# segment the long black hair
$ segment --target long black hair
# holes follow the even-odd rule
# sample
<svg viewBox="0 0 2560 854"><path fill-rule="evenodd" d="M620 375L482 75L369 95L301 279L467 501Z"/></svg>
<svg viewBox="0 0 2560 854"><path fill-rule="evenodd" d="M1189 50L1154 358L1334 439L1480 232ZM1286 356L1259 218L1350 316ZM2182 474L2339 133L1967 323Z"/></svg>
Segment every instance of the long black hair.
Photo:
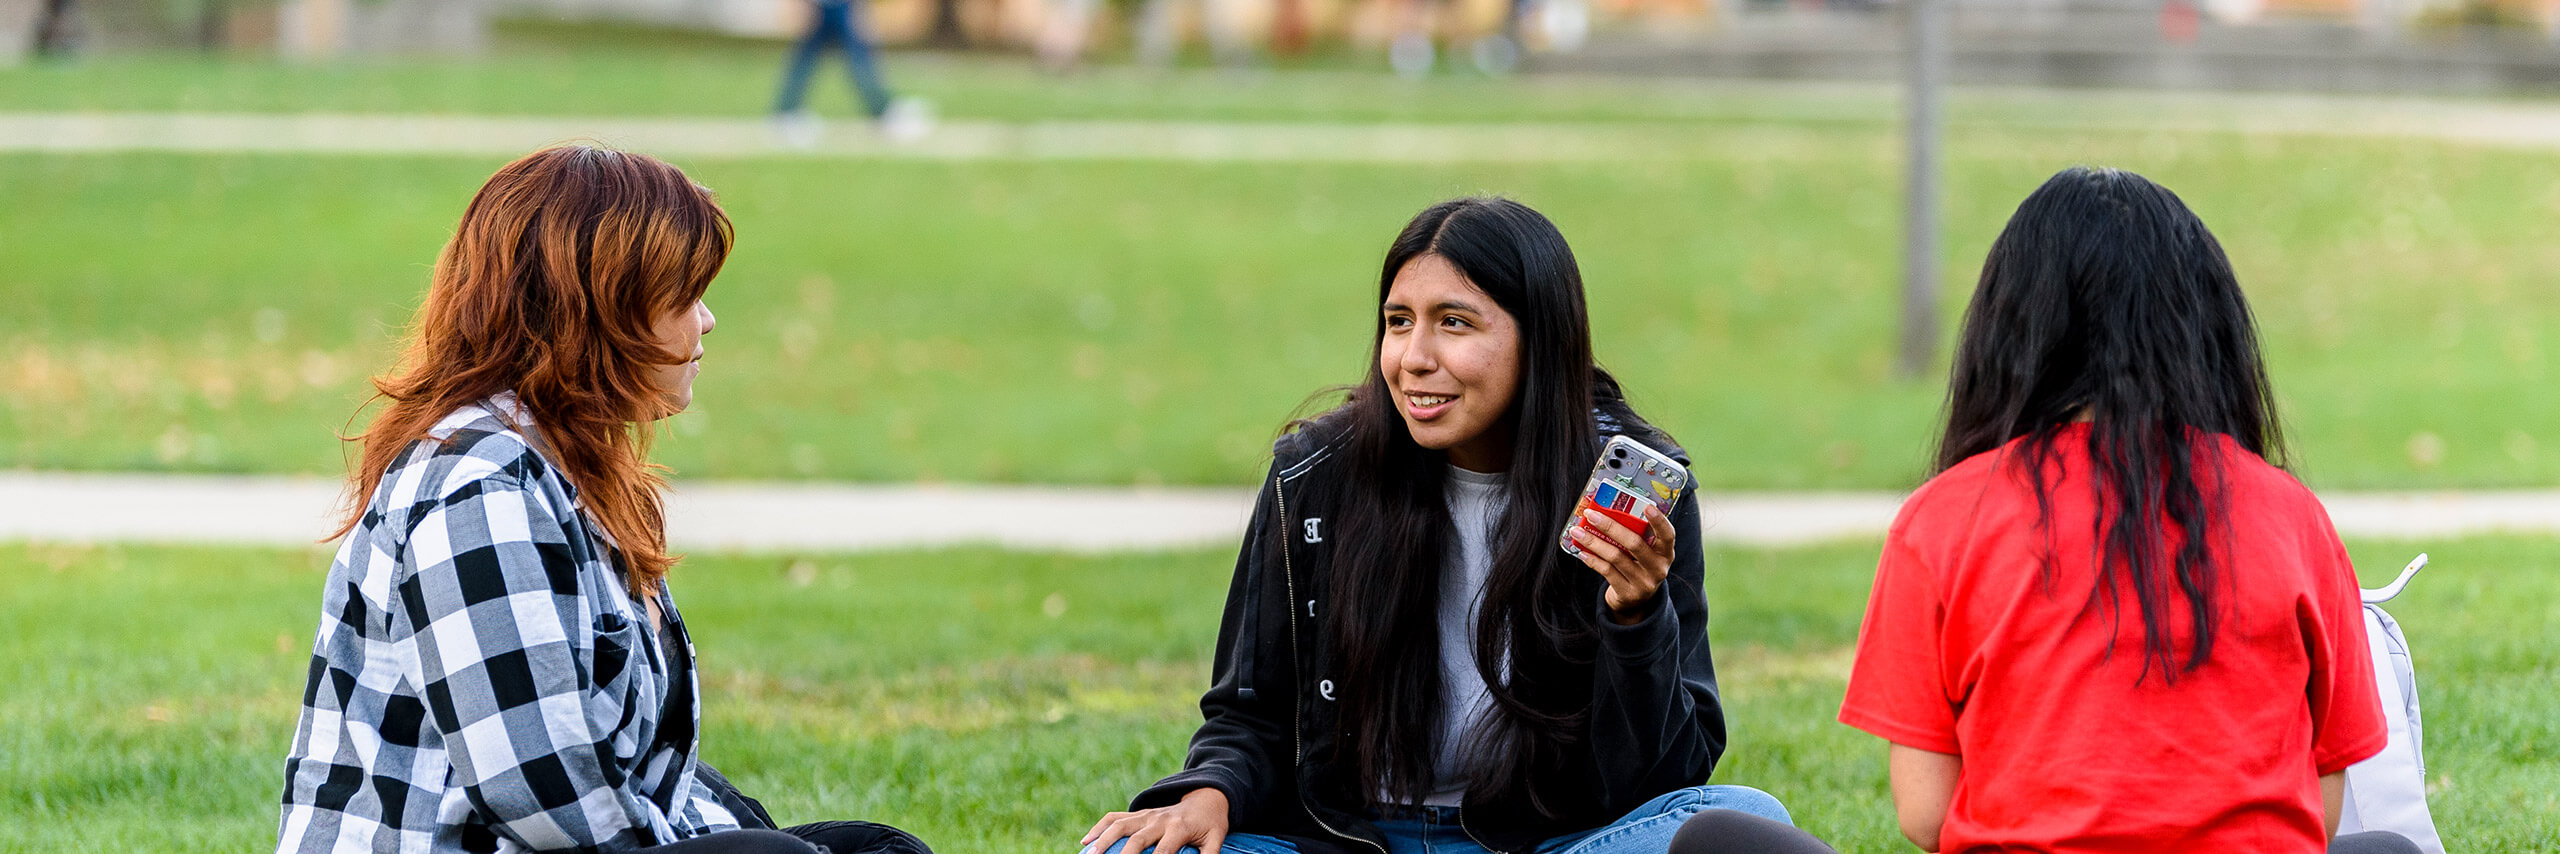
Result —
<svg viewBox="0 0 2560 854"><path fill-rule="evenodd" d="M2120 615L2119 587L2131 589L2144 627L2144 676L2157 665L2169 681L2209 661L2229 571L2214 558L2213 538L2229 535L2227 496L2198 484L2219 484L2220 456L2198 446L2225 435L2250 452L2281 464L2282 439L2249 308L2217 239L2174 193L2138 175L2114 169L2073 167L2053 175L2021 204L1990 251L1967 315L1949 386L1947 427L1938 449L1938 471L2025 436L2017 462L2033 483L2046 535L2045 578L2052 580L2052 508L2046 474L2058 433L2073 421L2086 420L2098 508L2099 573L2087 607ZM2183 655L2176 649L2173 608L2181 597L2192 638ZM2168 530L2182 534L2172 555Z"/></svg>
<svg viewBox="0 0 2560 854"><path fill-rule="evenodd" d="M1548 817L1563 815L1566 799L1539 790L1540 780L1556 778L1587 729L1591 693L1587 667L1595 644L1594 603L1601 585L1584 566L1567 563L1555 542L1599 447L1593 396L1618 397L1617 384L1594 364L1582 282L1575 259L1557 227L1531 208L1506 198L1462 198L1434 205L1415 216L1390 246L1379 276L1380 304L1406 263L1429 254L1446 260L1513 318L1519 327L1518 391L1508 417L1515 439L1473 646L1476 663L1495 703L1468 750L1478 760L1464 773L1470 798L1517 792ZM1399 412L1373 349L1387 331L1381 315L1365 377L1341 407L1316 421L1342 424L1348 435L1348 471L1332 574L1329 636L1343 691L1336 734L1356 778L1345 782L1379 805L1419 803L1438 784L1432 764L1444 708L1436 616L1442 560L1455 535L1445 497L1446 455L1416 444Z"/></svg>

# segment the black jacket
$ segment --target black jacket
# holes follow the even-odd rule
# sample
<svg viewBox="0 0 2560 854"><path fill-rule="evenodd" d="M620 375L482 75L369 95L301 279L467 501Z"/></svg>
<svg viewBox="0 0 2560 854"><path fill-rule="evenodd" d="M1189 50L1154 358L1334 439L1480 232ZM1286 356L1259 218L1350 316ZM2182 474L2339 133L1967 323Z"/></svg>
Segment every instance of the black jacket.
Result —
<svg viewBox="0 0 2560 854"><path fill-rule="evenodd" d="M1385 854L1384 839L1366 817L1362 800L1336 767L1334 684L1330 681L1324 611L1335 523L1331 517L1348 450L1340 430L1322 421L1281 437L1238 559L1217 642L1212 685L1200 701L1205 720L1191 741L1184 770L1139 793L1131 809L1163 807L1204 786L1221 790L1230 802L1230 831L1284 837L1303 854ZM1677 552L1662 591L1665 601L1636 626L1619 626L1601 613L1586 759L1572 773L1580 779L1548 790L1589 794L1559 819L1544 819L1519 796L1462 805L1461 822L1475 841L1497 851L1522 852L1549 838L1603 826L1662 793L1705 783L1725 746L1725 727L1708 643L1698 502L1692 488L1669 514L1677 531ZM1685 452L1614 399L1596 409L1603 439L1621 432L1688 465ZM1594 609L1606 583L1595 573L1589 578Z"/></svg>

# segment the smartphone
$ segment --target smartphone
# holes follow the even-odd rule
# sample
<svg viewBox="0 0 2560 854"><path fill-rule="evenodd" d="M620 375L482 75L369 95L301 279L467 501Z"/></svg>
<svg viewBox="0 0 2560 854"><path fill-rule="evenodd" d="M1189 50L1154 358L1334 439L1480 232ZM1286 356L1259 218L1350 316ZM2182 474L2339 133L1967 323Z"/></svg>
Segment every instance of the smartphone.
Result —
<svg viewBox="0 0 2560 854"><path fill-rule="evenodd" d="M1578 557L1583 554L1572 538L1573 527L1589 527L1582 512L1595 509L1642 537L1650 526L1644 516L1647 509L1659 508L1668 513L1690 482L1689 472L1676 461L1632 439L1617 435L1606 443L1565 530L1560 535L1559 542L1564 551Z"/></svg>

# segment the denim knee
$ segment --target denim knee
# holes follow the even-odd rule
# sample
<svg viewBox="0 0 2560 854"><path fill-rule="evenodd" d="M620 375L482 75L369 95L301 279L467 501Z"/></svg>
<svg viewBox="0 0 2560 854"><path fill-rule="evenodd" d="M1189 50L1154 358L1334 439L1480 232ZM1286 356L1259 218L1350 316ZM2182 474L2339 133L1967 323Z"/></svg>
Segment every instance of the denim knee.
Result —
<svg viewBox="0 0 2560 854"><path fill-rule="evenodd" d="M1680 794L1687 795L1678 806L1690 813L1708 809L1728 809L1792 825L1791 815L1781 801L1765 791L1743 785L1707 785L1684 790Z"/></svg>
<svg viewBox="0 0 2560 854"><path fill-rule="evenodd" d="M1108 848L1099 850L1088 848L1079 849L1078 854L1153 854L1157 850L1152 847L1135 851L1127 850L1127 839L1123 838L1116 841ZM1198 849L1186 846L1178 850L1178 854L1198 854Z"/></svg>
<svg viewBox="0 0 2560 854"><path fill-rule="evenodd" d="M1228 854L1296 854L1296 847L1286 841L1256 834L1231 832L1224 840L1222 851ZM1152 847L1133 852L1126 849L1127 839L1123 838L1105 850L1093 851L1089 854L1166 854ZM1199 848L1185 845L1173 854L1200 854Z"/></svg>

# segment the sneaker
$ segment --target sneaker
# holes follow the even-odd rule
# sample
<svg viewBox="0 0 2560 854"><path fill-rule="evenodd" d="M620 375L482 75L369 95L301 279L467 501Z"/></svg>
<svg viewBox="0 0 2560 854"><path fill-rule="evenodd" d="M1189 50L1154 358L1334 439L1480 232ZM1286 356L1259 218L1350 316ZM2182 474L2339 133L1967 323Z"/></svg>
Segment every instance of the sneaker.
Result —
<svg viewBox="0 0 2560 854"><path fill-rule="evenodd" d="M911 96L894 98L887 109L876 121L882 137L893 143L904 144L920 141L931 134L935 124L931 103L925 99Z"/></svg>

